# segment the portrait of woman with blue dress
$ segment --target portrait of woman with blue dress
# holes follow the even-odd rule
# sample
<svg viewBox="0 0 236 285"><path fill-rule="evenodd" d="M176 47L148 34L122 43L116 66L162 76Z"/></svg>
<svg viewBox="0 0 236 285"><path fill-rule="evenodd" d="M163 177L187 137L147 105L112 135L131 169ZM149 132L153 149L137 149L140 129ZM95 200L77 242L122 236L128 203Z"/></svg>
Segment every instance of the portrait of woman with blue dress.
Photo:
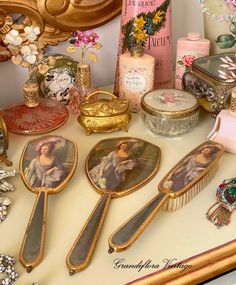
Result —
<svg viewBox="0 0 236 285"><path fill-rule="evenodd" d="M62 156L58 150L59 146L65 153L65 146L63 149L62 145L66 142L64 140L57 137L50 137L38 142L35 146L35 155L30 161L28 166L24 170L24 174L27 181L29 185L33 188L38 187L55 188L64 181L67 176L68 172L63 161L62 160Z"/></svg>
<svg viewBox="0 0 236 285"><path fill-rule="evenodd" d="M96 187L100 189L106 189L116 191L116 190L121 191L126 190L141 182L146 177L155 169L157 158L155 147L142 140L131 138L126 139L111 139L104 143L101 149L101 145L96 147L94 151L91 159L93 162L88 170L88 176Z"/></svg>
<svg viewBox="0 0 236 285"><path fill-rule="evenodd" d="M173 191L178 191L184 188L194 180L200 176L202 172L206 170L207 168L215 158L222 149L222 147L218 145L211 145L209 142L209 145L205 145L195 153L194 153L183 160L181 164L171 175L168 179L163 185L163 187L169 189Z"/></svg>

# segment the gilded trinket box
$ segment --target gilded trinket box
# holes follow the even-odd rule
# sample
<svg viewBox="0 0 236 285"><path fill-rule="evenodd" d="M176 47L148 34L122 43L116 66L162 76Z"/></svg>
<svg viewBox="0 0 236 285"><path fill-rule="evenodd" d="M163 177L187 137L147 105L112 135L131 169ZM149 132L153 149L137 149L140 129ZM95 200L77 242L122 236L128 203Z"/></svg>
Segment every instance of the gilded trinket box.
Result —
<svg viewBox="0 0 236 285"><path fill-rule="evenodd" d="M199 103L202 107L213 115L217 115L221 110L229 107L230 97L232 88L236 85L236 53L231 52L229 53L225 53L219 54L212 56L208 56L194 60L191 69L185 72L182 81L183 90L188 91L199 99Z"/></svg>
<svg viewBox="0 0 236 285"><path fill-rule="evenodd" d="M131 119L131 115L128 110L129 106L129 100L124 100L117 98L114 94L104 91L95 91L87 96L86 100L80 104L80 114L78 117L78 121L82 127L86 129L86 134L89 135L94 132L112 132L121 129L128 131L127 126ZM103 96L99 100L99 94Z"/></svg>
<svg viewBox="0 0 236 285"><path fill-rule="evenodd" d="M192 95L184 91L179 90L175 89L161 89L157 90L154 90L145 94L142 98L141 103L142 113L141 111L142 118L146 127L151 130L154 134L168 136L173 136L182 134L192 129L197 123L199 115L198 109L199 105L197 99Z"/></svg>

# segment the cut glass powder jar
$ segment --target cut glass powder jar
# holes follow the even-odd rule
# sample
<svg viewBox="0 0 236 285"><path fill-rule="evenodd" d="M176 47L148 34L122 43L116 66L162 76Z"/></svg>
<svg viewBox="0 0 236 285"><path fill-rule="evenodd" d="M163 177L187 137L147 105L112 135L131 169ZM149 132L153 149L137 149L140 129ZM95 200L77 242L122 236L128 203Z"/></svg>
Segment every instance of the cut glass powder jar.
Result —
<svg viewBox="0 0 236 285"><path fill-rule="evenodd" d="M142 118L146 127L152 131L155 134L167 136L173 136L182 134L190 130L197 124L199 115L199 105L197 99L192 95L186 92L180 90L172 89L162 89L158 90L155 90L147 93L143 96L141 101L142 113Z"/></svg>

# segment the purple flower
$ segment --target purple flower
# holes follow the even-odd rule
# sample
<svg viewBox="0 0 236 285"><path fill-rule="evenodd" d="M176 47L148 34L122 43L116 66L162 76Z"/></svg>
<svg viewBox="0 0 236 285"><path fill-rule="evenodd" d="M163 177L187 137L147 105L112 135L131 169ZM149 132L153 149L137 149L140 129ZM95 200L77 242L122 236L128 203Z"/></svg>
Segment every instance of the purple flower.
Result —
<svg viewBox="0 0 236 285"><path fill-rule="evenodd" d="M72 38L70 42L76 46L78 47L82 45L81 44L85 45L89 45L91 43L93 45L95 45L97 42L98 37L99 39L99 35L93 31L91 30L90 30L87 32L77 31L72 33Z"/></svg>
<svg viewBox="0 0 236 285"><path fill-rule="evenodd" d="M75 31L73 32L72 33L72 37L76 37L77 36L77 32Z"/></svg>
<svg viewBox="0 0 236 285"><path fill-rule="evenodd" d="M91 49L99 49L103 46L101 44L96 41L99 39L99 35L93 31L91 30L90 30L86 32L78 31L73 32L70 41L71 44L76 47L76 48L70 47L66 50L69 52L74 52L75 49L78 48L81 52L81 55L82 63L85 63L86 55L87 57L87 52L89 52L89 57L91 61L97 62L97 57L94 52L91 52Z"/></svg>
<svg viewBox="0 0 236 285"><path fill-rule="evenodd" d="M99 35L91 30L88 32L88 36L90 40L90 41L93 45L97 43L96 40L99 39Z"/></svg>

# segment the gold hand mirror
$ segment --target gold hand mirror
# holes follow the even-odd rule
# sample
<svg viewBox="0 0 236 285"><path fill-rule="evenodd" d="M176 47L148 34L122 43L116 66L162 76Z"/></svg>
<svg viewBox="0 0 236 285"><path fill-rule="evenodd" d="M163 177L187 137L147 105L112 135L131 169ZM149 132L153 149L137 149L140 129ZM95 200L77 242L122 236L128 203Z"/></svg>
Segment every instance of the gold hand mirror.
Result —
<svg viewBox="0 0 236 285"><path fill-rule="evenodd" d="M159 147L140 139L127 137L121 138L113 138L100 141L91 151L88 156L86 162L86 170L88 178L94 189L102 195L76 240L67 257L67 265L70 275L83 270L89 265L91 259L105 218L109 203L111 198L121 197L134 191L152 178L158 170L160 158L160 151Z"/></svg>
<svg viewBox="0 0 236 285"><path fill-rule="evenodd" d="M7 159L8 140L8 134L7 130L6 125L2 116L0 114L0 162L3 161L7 166L11 166L12 164L12 162Z"/></svg>
<svg viewBox="0 0 236 285"><path fill-rule="evenodd" d="M62 190L68 183L75 171L77 164L77 148L76 144L69 140L59 136L51 135L53 136L45 136L28 142L23 151L20 162L20 172L24 183L30 191L37 194L37 196L22 244L19 257L22 264L26 269L28 273L41 262L43 255L46 230L47 202L49 194L55 194Z"/></svg>

